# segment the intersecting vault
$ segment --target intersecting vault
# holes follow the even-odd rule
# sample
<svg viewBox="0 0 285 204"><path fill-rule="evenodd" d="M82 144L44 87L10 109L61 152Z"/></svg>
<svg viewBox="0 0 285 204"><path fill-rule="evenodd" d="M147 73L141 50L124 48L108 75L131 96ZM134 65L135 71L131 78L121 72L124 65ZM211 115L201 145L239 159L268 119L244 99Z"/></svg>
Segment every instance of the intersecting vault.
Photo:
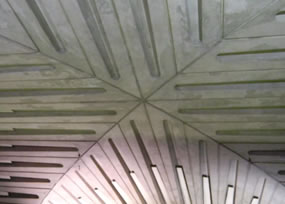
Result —
<svg viewBox="0 0 285 204"><path fill-rule="evenodd" d="M0 0L0 203L37 204L135 203L218 204L285 204L283 185L285 172L284 158L285 152L284 104L285 86L285 0L279 0L176 0L10 0Z"/></svg>

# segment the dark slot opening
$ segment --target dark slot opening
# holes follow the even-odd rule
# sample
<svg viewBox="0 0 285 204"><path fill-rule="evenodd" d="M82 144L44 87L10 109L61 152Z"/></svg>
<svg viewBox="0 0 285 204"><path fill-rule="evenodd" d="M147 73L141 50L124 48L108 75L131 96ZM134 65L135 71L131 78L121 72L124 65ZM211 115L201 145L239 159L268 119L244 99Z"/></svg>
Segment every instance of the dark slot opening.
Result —
<svg viewBox="0 0 285 204"><path fill-rule="evenodd" d="M73 147L60 147L42 146L35 146L17 145L14 145L10 146L0 146L0 152L23 152L21 151L34 152L34 151L37 152L77 152L78 150L77 148Z"/></svg>
<svg viewBox="0 0 285 204"><path fill-rule="evenodd" d="M34 194L17 193L12 192L8 192L8 195L7 196L3 195L0 194L0 198L12 198L27 199L38 199L39 197L38 195Z"/></svg>
<svg viewBox="0 0 285 204"><path fill-rule="evenodd" d="M0 178L0 182L8 182L23 183L21 182L26 183L50 183L50 180L49 179L39 178L23 177L18 177L10 176L12 177L5 179L7 178L3 179L5 178Z"/></svg>
<svg viewBox="0 0 285 204"><path fill-rule="evenodd" d="M247 153L251 156L284 156L285 158L285 150L252 150Z"/></svg>
<svg viewBox="0 0 285 204"><path fill-rule="evenodd" d="M62 164L54 163L47 163L33 162L29 162L15 161L9 162L11 163L5 162L1 162L0 160L0 167L27 167L44 168L62 168L63 166Z"/></svg>

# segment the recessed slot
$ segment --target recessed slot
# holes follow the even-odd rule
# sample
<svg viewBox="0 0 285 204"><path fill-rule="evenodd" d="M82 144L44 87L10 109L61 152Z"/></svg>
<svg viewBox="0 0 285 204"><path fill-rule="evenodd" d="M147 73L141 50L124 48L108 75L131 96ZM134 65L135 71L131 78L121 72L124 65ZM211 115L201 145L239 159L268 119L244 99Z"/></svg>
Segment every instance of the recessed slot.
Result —
<svg viewBox="0 0 285 204"><path fill-rule="evenodd" d="M0 183L2 182L6 182L23 183L50 183L50 180L48 179L43 178L39 178L23 177L12 176L10 177L11 176L6 177L6 178L0 175Z"/></svg>
<svg viewBox="0 0 285 204"><path fill-rule="evenodd" d="M155 178L162 193L165 200L165 203L168 204L166 203L171 203L171 199L169 198L169 194L167 189L166 188L161 176L158 169L156 165L152 165L151 168Z"/></svg>
<svg viewBox="0 0 285 204"><path fill-rule="evenodd" d="M131 120L130 123L130 125L132 129L135 136L136 140L138 143L140 149L142 153L144 159L148 168L147 168L149 173L151 176L153 182L155 186L157 192L159 196L161 203L165 203L166 202L164 198L163 194L160 188L158 181L157 181L153 172L151 168L153 165L150 156L142 138L143 138L140 133L138 128L134 120Z"/></svg>
<svg viewBox="0 0 285 204"><path fill-rule="evenodd" d="M285 22L285 10L282 10L278 12L275 17L276 21L283 22Z"/></svg>
<svg viewBox="0 0 285 204"><path fill-rule="evenodd" d="M62 164L54 163L48 163L32 162L28 162L16 161L6 162L0 161L0 167L23 167L30 168L28 167L41 168L62 168L63 166Z"/></svg>
<svg viewBox="0 0 285 204"><path fill-rule="evenodd" d="M138 188L136 184L129 173L130 172L131 172L125 161L116 145L112 139L110 138L109 137L108 141L110 145L118 159L122 166L125 172L128 176L129 179L140 199L143 204L144 204L148 203L145 201L145 199L141 193L141 192ZM123 196L122 198L124 199ZM119 194L119 191L118 192Z"/></svg>
<svg viewBox="0 0 285 204"><path fill-rule="evenodd" d="M23 129L15 128L12 130L0 130L0 135L82 135L95 134L97 133L93 130L79 129Z"/></svg>
<svg viewBox="0 0 285 204"><path fill-rule="evenodd" d="M203 187L203 198L204 204L212 204L212 198L211 193L210 180L208 176L203 175L202 177Z"/></svg>
<svg viewBox="0 0 285 204"><path fill-rule="evenodd" d="M94 189L94 190L97 195L103 202L107 204L112 203L114 202L112 201L102 192L97 188Z"/></svg>
<svg viewBox="0 0 285 204"><path fill-rule="evenodd" d="M285 134L285 129L245 129L243 130L218 130L216 131L216 135L223 135L240 136L284 136Z"/></svg>
<svg viewBox="0 0 285 204"><path fill-rule="evenodd" d="M160 77L161 73L160 72L160 67L155 40L153 29L148 2L148 1L144 0L143 3L143 8L139 8L136 2L134 1L130 1L131 6L136 26L139 31L138 33L140 41L149 72L152 77Z"/></svg>
<svg viewBox="0 0 285 204"><path fill-rule="evenodd" d="M99 53L105 65L105 67L107 71L112 79L116 80L120 79L120 76L115 57L114 58L113 52L111 48L110 43L108 39L103 25L99 13L97 6L95 1L87 0L77 0L78 4L81 10L81 12L84 18L92 36L94 42L99 51Z"/></svg>
<svg viewBox="0 0 285 204"><path fill-rule="evenodd" d="M54 27L49 21L47 14L46 16L44 10L41 8L39 2L38 4L36 0L26 0L27 3L30 8L37 19L37 20L43 31L44 31L50 42L56 51L60 53L64 53L66 51L62 41L60 37L57 33Z"/></svg>
<svg viewBox="0 0 285 204"><path fill-rule="evenodd" d="M78 95L93 94L97 94L106 92L107 91L103 88L56 88L54 89L0 89L0 97L18 97L37 96L49 96L68 95Z"/></svg>
<svg viewBox="0 0 285 204"><path fill-rule="evenodd" d="M11 118L16 117L14 118L23 117L59 117L78 116L112 116L117 115L117 112L112 110L95 110L97 111L91 110L12 110L12 112L0 112L0 117L5 118Z"/></svg>
<svg viewBox="0 0 285 204"><path fill-rule="evenodd" d="M145 200L150 200L147 192L144 187L139 180L134 171L132 171L129 173L132 179L137 187L144 198L148 198Z"/></svg>
<svg viewBox="0 0 285 204"><path fill-rule="evenodd" d="M0 146L0 152L77 152L78 150L78 148L72 147L64 147L40 146L21 145L20 145L13 145L9 146Z"/></svg>
<svg viewBox="0 0 285 204"><path fill-rule="evenodd" d="M257 59L264 60L283 59L285 58L285 49L269 49L267 50L257 50L247 51L235 52L219 53L217 56L219 59L227 61L228 60L237 60L246 59L250 60Z"/></svg>
<svg viewBox="0 0 285 204"><path fill-rule="evenodd" d="M278 173L280 175L285 175L285 170L279 170Z"/></svg>
<svg viewBox="0 0 285 204"><path fill-rule="evenodd" d="M252 150L248 152L249 156L272 156L285 157L285 150Z"/></svg>
<svg viewBox="0 0 285 204"><path fill-rule="evenodd" d="M189 192L188 186L186 180L183 168L182 166L176 166L176 170L178 175L180 187L182 189L182 193L184 202L184 204L191 204L191 198Z"/></svg>
<svg viewBox="0 0 285 204"><path fill-rule="evenodd" d="M11 198L22 199L39 199L39 196L35 194L18 193L11 192L0 192L0 198L9 198L13 199Z"/></svg>
<svg viewBox="0 0 285 204"><path fill-rule="evenodd" d="M252 198L251 204L259 204L259 198L255 196Z"/></svg>
<svg viewBox="0 0 285 204"><path fill-rule="evenodd" d="M281 88L285 87L285 80L283 79L280 79L276 80L267 80L247 81L241 81L221 82L204 83L190 84L179 84L175 85L175 90L180 91L190 91L211 90L222 90L243 89L252 90L259 89L266 89Z"/></svg>
<svg viewBox="0 0 285 204"><path fill-rule="evenodd" d="M45 71L50 71L55 69L55 67L48 65L18 65L16 66L0 66L0 74L12 73L21 72L28 72Z"/></svg>
<svg viewBox="0 0 285 204"><path fill-rule="evenodd" d="M188 115L195 114L220 114L236 114L240 115L245 114L284 114L285 112L285 106L277 106L275 107L272 106L268 107L237 107L217 108L199 108L195 109L189 108L180 108L178 109L178 113L183 114L190 114Z"/></svg>
<svg viewBox="0 0 285 204"><path fill-rule="evenodd" d="M234 204L234 197L235 193L234 192L235 190L233 186L229 185L227 189L226 197L225 204Z"/></svg>
<svg viewBox="0 0 285 204"><path fill-rule="evenodd" d="M105 179L117 195L122 202L123 204L124 202L124 200L120 193L118 192L114 186L113 187L112 181L107 174L101 165L95 158L93 155L90 155L90 157L93 162L100 172Z"/></svg>
<svg viewBox="0 0 285 204"><path fill-rule="evenodd" d="M122 197L127 204L129 203L133 203L132 202L129 197L125 192L115 180L112 180L112 183L114 187L115 187L117 191Z"/></svg>

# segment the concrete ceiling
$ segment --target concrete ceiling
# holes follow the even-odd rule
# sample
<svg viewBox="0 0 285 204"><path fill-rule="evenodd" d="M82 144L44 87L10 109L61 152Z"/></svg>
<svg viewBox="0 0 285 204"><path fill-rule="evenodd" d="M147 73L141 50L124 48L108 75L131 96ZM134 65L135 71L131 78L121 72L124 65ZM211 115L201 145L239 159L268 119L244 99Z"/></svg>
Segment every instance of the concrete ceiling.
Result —
<svg viewBox="0 0 285 204"><path fill-rule="evenodd" d="M284 204L285 160L285 50L285 0L88 0L0 0L0 204L90 204L94 203L203 204Z"/></svg>

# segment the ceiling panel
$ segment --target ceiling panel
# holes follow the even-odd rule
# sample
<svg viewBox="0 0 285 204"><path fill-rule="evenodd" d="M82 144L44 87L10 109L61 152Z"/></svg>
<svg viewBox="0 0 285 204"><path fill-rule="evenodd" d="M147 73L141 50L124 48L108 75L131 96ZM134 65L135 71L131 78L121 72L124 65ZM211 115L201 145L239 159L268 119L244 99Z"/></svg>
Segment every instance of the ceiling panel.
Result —
<svg viewBox="0 0 285 204"><path fill-rule="evenodd" d="M66 203L84 204L88 203L213 204L283 204L284 184L284 98L285 75L284 68L284 0L251 1L215 0L49 0L0 0L0 203L45 203L49 204Z"/></svg>

